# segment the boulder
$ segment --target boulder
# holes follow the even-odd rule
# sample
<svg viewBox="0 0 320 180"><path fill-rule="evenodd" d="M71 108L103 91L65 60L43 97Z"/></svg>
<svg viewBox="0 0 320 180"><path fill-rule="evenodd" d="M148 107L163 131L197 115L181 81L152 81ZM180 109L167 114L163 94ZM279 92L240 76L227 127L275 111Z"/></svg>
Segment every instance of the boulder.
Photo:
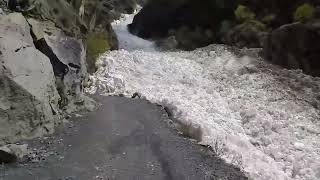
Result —
<svg viewBox="0 0 320 180"><path fill-rule="evenodd" d="M156 3L148 3L141 9L137 15L135 15L132 23L128 25L128 28L129 32L142 38L147 38L164 37L168 34L169 29L176 28L175 20L176 8L177 7L171 6L166 5L168 4Z"/></svg>
<svg viewBox="0 0 320 180"><path fill-rule="evenodd" d="M267 60L275 64L277 64L290 69L302 69L305 73L316 76L320 76L320 22L314 21L316 22L302 23L296 23L285 25L271 32L266 41L264 47L264 54Z"/></svg>
<svg viewBox="0 0 320 180"><path fill-rule="evenodd" d="M236 0L225 1L217 0L205 0L201 1L187 0L174 1L164 0L152 0L147 2L147 3L142 9L134 18L132 23L128 25L128 28L131 33L143 38L162 38L168 35L169 30L178 29L185 26L194 32L197 29L202 29L204 30L209 29L214 32L218 30L223 20L230 19L234 19L234 11L237 5Z"/></svg>
<svg viewBox="0 0 320 180"><path fill-rule="evenodd" d="M40 25L34 19L29 22L33 27L34 32L37 37L39 48L46 46L45 44L49 42L48 38L56 42L51 43L53 44L57 43L65 37L70 37L63 42L73 43L78 44L76 39L83 39L84 45L81 41L79 46L86 48L87 62L89 66L87 70L91 73L95 72L95 62L99 55L109 50L113 50L118 49L118 41L110 23L115 19L120 17L121 12L126 12L126 9L134 9L136 5L135 1L131 0L114 1L110 0L106 0L102 1L98 0L89 0L53 1L45 0L41 1L37 0L32 0L29 6L34 6L28 14L33 15L41 14L43 19L52 21L54 23L45 22L45 24L42 19ZM64 74L64 71L67 67L60 63L56 63L54 66L55 73ZM60 66L60 72L56 72L56 65ZM75 48L65 50L65 52L70 50L74 53ZM57 28L50 28L55 26L59 27L61 30ZM41 50L48 56L48 52L44 52L45 50ZM51 56L51 62L54 57ZM36 18L39 22L39 17ZM44 27L47 29L44 31Z"/></svg>
<svg viewBox="0 0 320 180"><path fill-rule="evenodd" d="M54 73L49 59L34 46L32 38L30 34L30 28L25 18L19 13L12 13L5 16L0 16L0 101L0 144L11 142L22 139L30 138L53 132L55 125L60 123L58 107L58 102L60 98L56 89Z"/></svg>
<svg viewBox="0 0 320 180"><path fill-rule="evenodd" d="M16 155L11 153L10 150L11 149L4 148L0 148L0 162L1 164L6 163L4 164L13 163L17 161L17 157Z"/></svg>
<svg viewBox="0 0 320 180"><path fill-rule="evenodd" d="M49 58L53 68L54 73L56 80L56 84L58 92L61 98L59 102L59 107L62 109L68 109L71 105L74 111L85 109L86 108L82 106L88 98L84 97L84 88L83 88L88 76L87 72L86 55L86 51L82 41L68 36L63 32L59 29L55 27L51 22L43 21L41 22L31 18L28 21L32 28L32 31L35 39L35 46L44 54Z"/></svg>
<svg viewBox="0 0 320 180"><path fill-rule="evenodd" d="M0 147L0 164L5 163L13 163L17 161L18 159L22 159L24 157L29 154L28 146L27 144L19 145L13 144L10 144Z"/></svg>

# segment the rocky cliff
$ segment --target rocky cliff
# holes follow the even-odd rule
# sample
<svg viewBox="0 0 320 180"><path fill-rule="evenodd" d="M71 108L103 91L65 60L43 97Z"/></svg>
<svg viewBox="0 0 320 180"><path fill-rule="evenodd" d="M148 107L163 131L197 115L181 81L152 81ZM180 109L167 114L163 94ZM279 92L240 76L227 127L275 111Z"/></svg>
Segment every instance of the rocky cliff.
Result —
<svg viewBox="0 0 320 180"><path fill-rule="evenodd" d="M101 53L117 48L117 38L110 25L113 20L120 17L121 13L132 13L136 7L136 1L132 0L115 1L111 0L62 0L58 1L46 0L0 0L0 7L0 123L0 145L34 137L53 132L55 127L61 123L64 117L74 112L91 110L95 109L96 103L84 94L83 89L87 82L88 74L95 71L95 61Z"/></svg>

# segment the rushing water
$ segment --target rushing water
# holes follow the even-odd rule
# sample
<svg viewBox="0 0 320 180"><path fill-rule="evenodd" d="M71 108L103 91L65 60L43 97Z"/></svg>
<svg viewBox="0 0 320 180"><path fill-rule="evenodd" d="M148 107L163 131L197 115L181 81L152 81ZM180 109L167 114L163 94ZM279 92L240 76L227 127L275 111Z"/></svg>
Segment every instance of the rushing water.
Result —
<svg viewBox="0 0 320 180"><path fill-rule="evenodd" d="M246 172L251 178L261 180L303 179L310 180L320 179L320 102L320 79L305 75L299 71L291 71L274 66L267 63L257 56L254 50L239 50L240 54L252 54L252 56L238 56L227 47L220 45L213 45L188 52L183 51L175 52L159 52L155 50L153 43L134 36L128 33L126 25L132 20L132 16L127 15L122 19L112 25L119 38L120 50L108 52L99 59L99 70L91 78L93 85L87 91L91 93L97 92L101 94L123 94L130 96L137 91L150 101L170 107L173 111L174 117L186 124L201 128L203 132L201 143L211 145L223 159L238 166Z"/></svg>

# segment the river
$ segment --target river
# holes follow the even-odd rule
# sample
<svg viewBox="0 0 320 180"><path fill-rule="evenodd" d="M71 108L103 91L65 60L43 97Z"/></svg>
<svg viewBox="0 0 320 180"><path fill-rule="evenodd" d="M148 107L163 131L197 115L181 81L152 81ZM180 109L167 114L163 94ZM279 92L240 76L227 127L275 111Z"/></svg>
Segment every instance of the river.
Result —
<svg viewBox="0 0 320 180"><path fill-rule="evenodd" d="M137 92L149 101L165 106L172 111L174 119L192 129L201 129L200 143L211 146L219 152L219 156L227 161L239 167L253 179L262 180L302 179L309 180L320 179L320 111L320 79L306 75L299 71L287 70L267 63L259 56L256 49L237 49L221 45L212 45L192 51L157 51L153 42L141 39L128 33L126 25L131 22L133 15L125 15L122 19L113 23L113 27L119 39L120 50L108 52L100 58L98 71L91 78L93 85L86 92L108 95L121 94L130 97Z"/></svg>

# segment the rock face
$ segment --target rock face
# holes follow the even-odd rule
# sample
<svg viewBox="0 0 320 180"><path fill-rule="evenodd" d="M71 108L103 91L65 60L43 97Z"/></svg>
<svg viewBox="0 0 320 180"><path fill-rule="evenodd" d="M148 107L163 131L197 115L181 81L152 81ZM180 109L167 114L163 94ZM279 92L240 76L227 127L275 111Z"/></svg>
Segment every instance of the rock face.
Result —
<svg viewBox="0 0 320 180"><path fill-rule="evenodd" d="M65 35L60 29L56 28L49 22L40 22L34 19L28 19L29 24L31 25L33 34L35 39L34 42L36 47L44 54L50 59L56 79L56 83L57 89L61 98L59 102L59 107L63 109L67 106L75 106L79 103L82 104L84 100L83 94L83 85L86 80L87 76L86 57L86 51L82 42L82 41Z"/></svg>
<svg viewBox="0 0 320 180"><path fill-rule="evenodd" d="M186 50L192 50L213 43L222 43L243 48L264 48L264 53L267 59L286 68L301 69L305 72L312 75L319 76L319 46L320 0L300 0L284 1L272 0L268 1L252 0L234 0L230 1L208 0L201 1L183 0L178 1L158 0L150 0L134 18L133 23L127 26L131 33L143 38L152 38L158 41L157 45L162 47L168 37L174 37L177 45L175 47Z"/></svg>
<svg viewBox="0 0 320 180"><path fill-rule="evenodd" d="M183 39L183 41L189 41L188 36L189 33L194 37L190 39L196 46L204 46L210 44L215 40L214 36L210 38L204 38L210 40L203 44L203 38L195 38L194 33L200 33L204 34L207 30L216 33L219 29L223 20L229 19L233 19L234 15L234 11L237 5L236 0L227 1L213 0L204 0L200 2L191 0L172 1L164 0L150 0L134 18L132 24L128 25L128 28L131 33L143 38L162 38L170 35L174 35L177 30L181 32L181 28L187 29L186 35ZM185 45L187 43L181 43ZM189 47L185 48L189 50Z"/></svg>
<svg viewBox="0 0 320 180"><path fill-rule="evenodd" d="M0 128L0 145L34 137L53 132L56 125L60 124L64 115L79 111L94 110L96 106L95 102L84 94L83 90L88 77L88 72L95 72L95 62L101 53L118 48L117 39L110 24L114 19L120 17L121 13L130 13L136 8L136 0L124 0L120 1L108 0L61 0L57 1L47 0L9 0L8 4L0 0ZM12 13L17 10L22 13ZM6 153L1 151L0 156Z"/></svg>
<svg viewBox="0 0 320 180"><path fill-rule="evenodd" d="M271 31L285 24L292 23L300 19L311 19L315 18L320 6L320 0L300 0L284 1L272 0L268 1L254 0L233 0L229 1L213 0L196 1L190 0L169 1L167 0L149 0L143 8L135 17L132 24L128 25L128 28L131 33L143 38L165 38L169 36L176 36L178 43L178 47L183 49L190 50L207 45L211 43L223 43L240 47L257 47L261 48L266 35Z"/></svg>
<svg viewBox="0 0 320 180"><path fill-rule="evenodd" d="M89 66L88 69L91 74L95 71L95 61L98 56L106 51L116 49L118 48L118 43L114 32L111 27L110 23L114 20L120 17L121 13L132 13L136 6L136 0L124 0L120 1L108 0L62 0L58 1L46 0L29 0L26 10L26 13L37 17L37 19L49 20L55 23L53 25L58 27L64 32L66 36L72 37L76 39L83 39L84 47L88 47L87 50L98 49L94 51L99 53L97 54L92 54L93 51L87 52L87 62ZM105 40L101 46L92 46L92 43L88 43L87 39L93 37L91 36L97 34L102 34L104 40Z"/></svg>
<svg viewBox="0 0 320 180"><path fill-rule="evenodd" d="M49 59L43 54L35 48L28 24L24 17L18 13L12 13L6 16L0 16L0 59L1 63L0 70L0 122L0 144L2 144L24 138L30 138L44 134L53 132L55 125L60 123L58 116L58 102L60 98L56 89L54 73Z"/></svg>
<svg viewBox="0 0 320 180"><path fill-rule="evenodd" d="M285 25L275 30L269 35L264 48L264 54L266 57L266 59L274 63L290 69L302 69L305 73L316 76L320 76L320 22L311 22L306 24L302 23L296 23Z"/></svg>
<svg viewBox="0 0 320 180"><path fill-rule="evenodd" d="M81 36L86 32L92 30L98 25L104 28L104 26L111 23L115 19L119 18L122 13L132 13L136 7L136 0L123 0L119 1L111 0L61 0L57 1L47 0L26 0L28 5L24 5L26 10L29 13L39 15L44 19L48 19L54 22L60 28L69 33L68 35L73 36Z"/></svg>
<svg viewBox="0 0 320 180"><path fill-rule="evenodd" d="M143 38L159 37L163 37L167 35L169 29L171 28L175 28L176 24L175 23L175 18L174 20L175 14L176 9L177 8L168 6L165 4L158 3L156 4L149 3L135 16L132 23L128 25L128 29L131 33Z"/></svg>

